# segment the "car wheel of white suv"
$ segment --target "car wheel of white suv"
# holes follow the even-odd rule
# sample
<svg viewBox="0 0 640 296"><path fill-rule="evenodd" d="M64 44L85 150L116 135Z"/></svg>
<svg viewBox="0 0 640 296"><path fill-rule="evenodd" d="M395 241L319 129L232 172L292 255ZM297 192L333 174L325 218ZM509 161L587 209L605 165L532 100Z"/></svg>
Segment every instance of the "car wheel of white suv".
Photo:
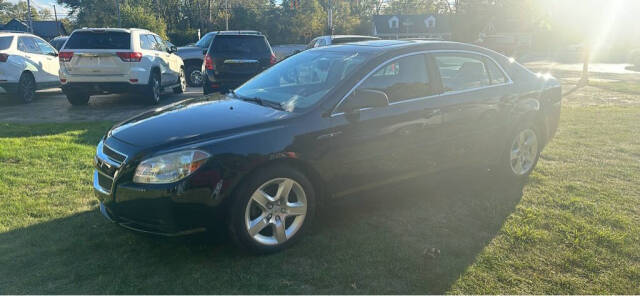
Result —
<svg viewBox="0 0 640 296"><path fill-rule="evenodd" d="M28 72L24 72L21 76L18 83L17 94L16 99L23 103L28 103L32 102L35 96L36 86L36 82L32 74Z"/></svg>
<svg viewBox="0 0 640 296"><path fill-rule="evenodd" d="M184 69L181 69L179 75L179 81L180 85L172 89L175 94L183 94L186 89L187 85L187 81L186 81Z"/></svg>
<svg viewBox="0 0 640 296"><path fill-rule="evenodd" d="M149 83L147 87L147 102L150 104L158 104L160 100L161 84L160 78L158 73L152 73Z"/></svg>

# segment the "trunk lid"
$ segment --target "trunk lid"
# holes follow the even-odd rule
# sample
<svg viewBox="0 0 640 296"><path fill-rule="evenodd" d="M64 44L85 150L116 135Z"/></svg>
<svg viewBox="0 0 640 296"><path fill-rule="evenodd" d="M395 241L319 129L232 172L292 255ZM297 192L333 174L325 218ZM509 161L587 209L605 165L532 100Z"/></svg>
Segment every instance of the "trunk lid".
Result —
<svg viewBox="0 0 640 296"><path fill-rule="evenodd" d="M118 55L118 52L131 52L131 37L129 32L123 31L91 30L79 31L72 34L66 44L62 52L72 52L73 55L69 61L65 61L60 64L72 75L94 75L98 76L105 75L126 75L129 71L131 63L123 61Z"/></svg>

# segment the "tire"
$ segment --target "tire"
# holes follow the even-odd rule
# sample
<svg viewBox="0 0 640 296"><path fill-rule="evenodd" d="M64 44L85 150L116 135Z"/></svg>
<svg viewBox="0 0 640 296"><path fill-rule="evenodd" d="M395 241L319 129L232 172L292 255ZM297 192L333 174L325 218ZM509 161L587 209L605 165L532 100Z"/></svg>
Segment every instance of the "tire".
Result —
<svg viewBox="0 0 640 296"><path fill-rule="evenodd" d="M202 85L203 89L203 94L206 95L213 93L218 90L212 88L206 83L205 83Z"/></svg>
<svg viewBox="0 0 640 296"><path fill-rule="evenodd" d="M315 193L312 185L306 176L300 172L290 167L278 165L261 169L253 174L242 184L234 195L230 209L228 226L231 238L238 246L252 253L263 254L277 252L290 246L298 240L311 225L316 210ZM289 194L278 194L289 187Z"/></svg>
<svg viewBox="0 0 640 296"><path fill-rule="evenodd" d="M539 128L535 125L533 121L525 121L517 126L509 135L505 144L504 152L501 157L497 165L500 176L505 179L520 182L524 182L534 169L538 161L542 147L543 139L541 138Z"/></svg>
<svg viewBox="0 0 640 296"><path fill-rule="evenodd" d="M181 69L179 75L179 79L180 85L177 87L173 88L173 92L176 94L182 94L186 90L187 84L186 80L185 75L184 69Z"/></svg>
<svg viewBox="0 0 640 296"><path fill-rule="evenodd" d="M148 85L147 85L145 94L146 100L147 103L153 105L158 104L160 100L161 84L160 75L156 72L152 72Z"/></svg>
<svg viewBox="0 0 640 296"><path fill-rule="evenodd" d="M186 67L186 71L185 72L186 76L187 84L192 87L199 87L203 85L203 77L201 71L201 65L190 65Z"/></svg>
<svg viewBox="0 0 640 296"><path fill-rule="evenodd" d="M32 74L28 72L23 72L19 79L17 88L16 93L14 98L17 102L27 104L32 102L35 96L36 86L36 82Z"/></svg>
<svg viewBox="0 0 640 296"><path fill-rule="evenodd" d="M90 98L90 97L88 93L76 92L67 92L65 94L70 104L76 106L82 106L87 104Z"/></svg>

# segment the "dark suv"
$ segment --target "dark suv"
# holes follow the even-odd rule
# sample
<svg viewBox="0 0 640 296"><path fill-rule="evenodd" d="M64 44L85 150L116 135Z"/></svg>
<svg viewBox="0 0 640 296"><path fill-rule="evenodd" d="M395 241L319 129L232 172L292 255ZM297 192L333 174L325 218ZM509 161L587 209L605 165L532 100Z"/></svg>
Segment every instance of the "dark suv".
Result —
<svg viewBox="0 0 640 296"><path fill-rule="evenodd" d="M265 36L260 33L248 33L222 32L215 35L206 53L203 68L203 93L207 94L218 91L223 93L242 84L255 75L261 72L265 69L276 63L276 58Z"/></svg>

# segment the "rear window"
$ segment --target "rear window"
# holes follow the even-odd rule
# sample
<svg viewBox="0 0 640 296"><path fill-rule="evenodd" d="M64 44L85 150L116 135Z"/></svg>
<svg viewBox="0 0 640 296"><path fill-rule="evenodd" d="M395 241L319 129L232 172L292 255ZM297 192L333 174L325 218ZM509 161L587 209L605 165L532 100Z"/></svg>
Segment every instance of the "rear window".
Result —
<svg viewBox="0 0 640 296"><path fill-rule="evenodd" d="M263 54L269 52L265 38L263 36L231 35L217 35L214 39L211 46L211 53L230 53L253 54Z"/></svg>
<svg viewBox="0 0 640 296"><path fill-rule="evenodd" d="M12 42L13 36L6 36L4 37L0 37L0 50L5 50L9 48Z"/></svg>
<svg viewBox="0 0 640 296"><path fill-rule="evenodd" d="M82 31L73 33L66 44L65 49L130 49L130 34L125 32L93 31Z"/></svg>

